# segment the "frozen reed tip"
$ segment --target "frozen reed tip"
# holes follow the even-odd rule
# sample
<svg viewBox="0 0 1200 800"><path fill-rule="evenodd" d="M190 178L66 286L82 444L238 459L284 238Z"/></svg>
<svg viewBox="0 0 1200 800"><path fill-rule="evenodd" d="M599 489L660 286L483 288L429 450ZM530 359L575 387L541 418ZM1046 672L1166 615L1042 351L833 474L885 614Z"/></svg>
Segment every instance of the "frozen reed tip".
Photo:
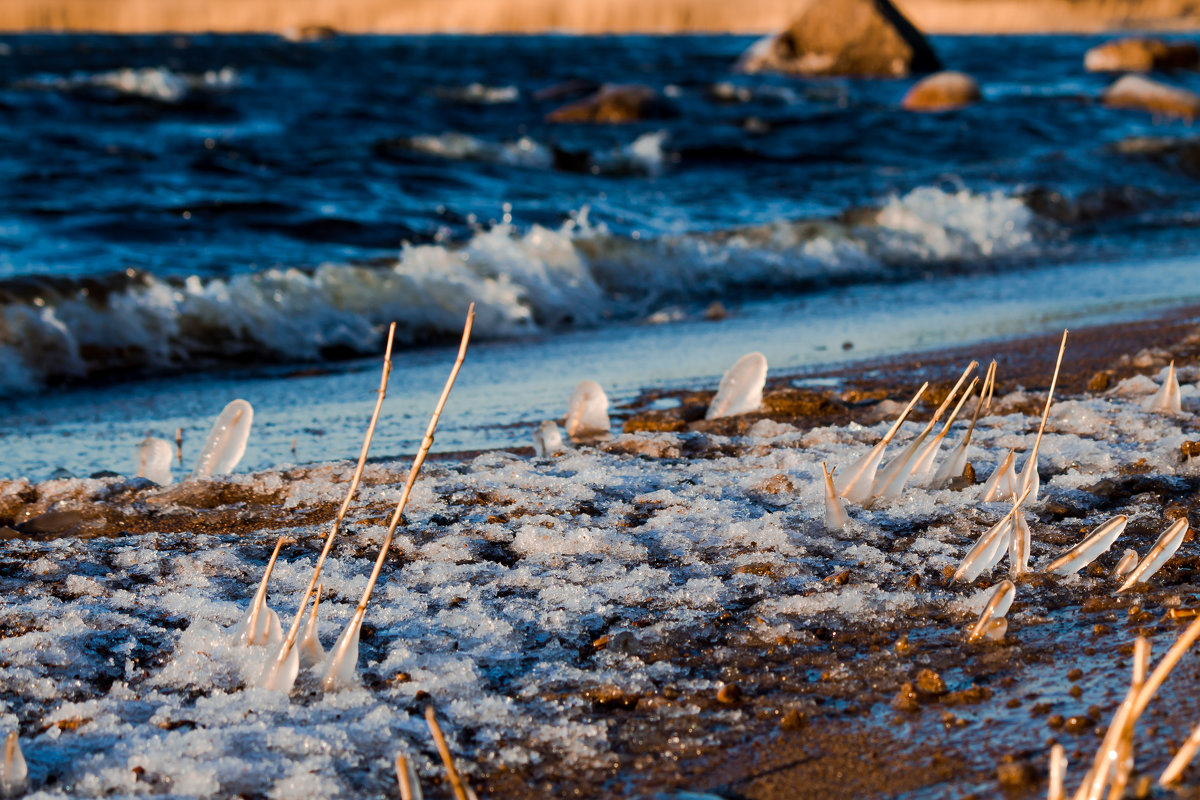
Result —
<svg viewBox="0 0 1200 800"><path fill-rule="evenodd" d="M548 420L541 423L539 427L534 430L532 438L535 455L540 458L550 457L563 450L563 440L557 424L553 421Z"/></svg>
<svg viewBox="0 0 1200 800"><path fill-rule="evenodd" d="M244 455L253 419L253 409L248 401L237 399L228 403L215 422L197 460L196 465L191 476L194 479L226 474L232 471Z"/></svg>
<svg viewBox="0 0 1200 800"><path fill-rule="evenodd" d="M999 640L1003 638L1007 625L1005 617L1014 600L1016 588L1012 581L1006 579L997 584L996 588L984 609L979 619L968 635L968 642L975 642L985 638L991 640Z"/></svg>
<svg viewBox="0 0 1200 800"><path fill-rule="evenodd" d="M395 767L401 800L423 800L423 795L420 786L419 779L412 764L411 760L401 753L396 756Z"/></svg>
<svg viewBox="0 0 1200 800"><path fill-rule="evenodd" d="M1182 412L1181 399L1181 391L1173 361L1169 365L1167 375L1162 385L1157 392L1143 404L1143 409L1148 412L1167 414L1178 414Z"/></svg>
<svg viewBox="0 0 1200 800"><path fill-rule="evenodd" d="M1113 569L1112 574L1114 578L1124 578L1134 569L1138 562L1138 556L1135 550L1131 549L1126 549L1118 562Z"/></svg>
<svg viewBox="0 0 1200 800"><path fill-rule="evenodd" d="M919 485L932 486L937 464L937 458L942 443L966 401L971 397L980 379L976 377L961 396L940 432L917 453L912 471L912 479ZM957 474L962 475L962 468Z"/></svg>
<svg viewBox="0 0 1200 800"><path fill-rule="evenodd" d="M1046 567L1044 571L1065 576L1071 575L1090 564L1103 553L1107 552L1126 527L1127 517L1123 515L1118 515L1098 526L1082 541L1056 558Z"/></svg>
<svg viewBox="0 0 1200 800"><path fill-rule="evenodd" d="M1200 725L1197 725L1171 761L1158 780L1158 784L1165 787L1179 780L1185 770L1191 762L1200 746Z"/></svg>
<svg viewBox="0 0 1200 800"><path fill-rule="evenodd" d="M1045 406L1034 445L1018 478L1018 482L1013 488L1013 494L1029 492L1032 504L1037 502L1040 488L1040 477L1038 471L1038 458L1039 450L1060 371L1068 335L1068 331L1064 330L1050 387L1048 391Z"/></svg>
<svg viewBox="0 0 1200 800"><path fill-rule="evenodd" d="M1014 468L1014 462L1015 458L1014 451L1010 449L1004 459L999 462L991 475L982 487L981 502L989 502L1009 499L1013 496L1017 482L1017 478Z"/></svg>
<svg viewBox="0 0 1200 800"><path fill-rule="evenodd" d="M379 388L373 412L364 439L360 454L345 497L330 528L297 611L275 658L268 664L259 682L260 687L276 691L290 692L299 670L299 657L294 647L306 608L320 577L323 566L360 482L384 399L392 367L391 356L396 325L393 321L389 327Z"/></svg>
<svg viewBox="0 0 1200 800"><path fill-rule="evenodd" d="M318 609L323 586L319 583L313 595L313 602L303 637L298 645L299 655L299 666L308 669L325 662L325 653L319 639L318 620Z"/></svg>
<svg viewBox="0 0 1200 800"><path fill-rule="evenodd" d="M927 381L919 389L882 439L869 451L846 470L835 484L837 494L850 502L861 505L871 498L878 469L886 448L929 385Z"/></svg>
<svg viewBox="0 0 1200 800"><path fill-rule="evenodd" d="M763 394L768 367L766 358L762 353L753 352L743 356L723 375L717 392L706 412L706 420L744 414L756 411L762 406Z"/></svg>
<svg viewBox="0 0 1200 800"><path fill-rule="evenodd" d="M426 721L446 770L449 779L457 800L472 800L474 794L462 779L454 765L453 759L437 720L435 711L432 705L427 705L425 712Z"/></svg>
<svg viewBox="0 0 1200 800"><path fill-rule="evenodd" d="M174 456L171 443L161 438L148 437L141 442L138 447L137 456L139 466L138 477L144 477L161 486L170 484L172 480L171 473L171 463Z"/></svg>
<svg viewBox="0 0 1200 800"><path fill-rule="evenodd" d="M1047 800L1064 800L1064 784L1066 771L1068 763L1064 747L1060 744L1056 744L1051 749L1049 763L1049 786Z"/></svg>
<svg viewBox="0 0 1200 800"><path fill-rule="evenodd" d="M16 731L11 731L4 740L3 749L3 757L0 761L0 795L10 797L18 795L24 792L27 779L27 765L18 741L18 735Z"/></svg>
<svg viewBox="0 0 1200 800"><path fill-rule="evenodd" d="M821 462L824 480L824 526L827 531L834 532L843 530L849 521L848 515L842 501L836 494L831 473L826 467L825 462Z"/></svg>
<svg viewBox="0 0 1200 800"><path fill-rule="evenodd" d="M1180 546L1188 529L1188 522L1186 517L1181 517L1164 531L1147 554L1129 574L1125 581L1118 590L1119 593L1125 592L1137 583L1143 583L1159 570L1171 557Z"/></svg>
<svg viewBox="0 0 1200 800"><path fill-rule="evenodd" d="M323 689L328 692L357 683L356 670L359 636L364 615L400 521L422 466L434 441L434 435L439 420L459 372L465 359L475 315L473 302L469 307L457 355L413 462L366 585L354 613L330 654L322 684Z"/></svg>
<svg viewBox="0 0 1200 800"><path fill-rule="evenodd" d="M583 380L576 388L570 398L565 426L568 436L574 441L590 441L608 436L610 432L610 420L607 412L609 400L606 394L599 384L592 380Z"/></svg>
<svg viewBox="0 0 1200 800"><path fill-rule="evenodd" d="M867 505L872 505L879 500L889 501L897 499L902 493L916 462L917 455L922 448L923 444L955 397L969 374L979 365L972 360L946 397L936 410L924 429L887 465L880 471L876 479Z"/></svg>
<svg viewBox="0 0 1200 800"><path fill-rule="evenodd" d="M236 640L240 643L248 645L264 645L282 641L282 633L278 615L267 607L265 601L267 586L278 556L283 545L293 540L281 536L277 541L270 557L259 586L254 596L247 616L237 627L234 632Z"/></svg>

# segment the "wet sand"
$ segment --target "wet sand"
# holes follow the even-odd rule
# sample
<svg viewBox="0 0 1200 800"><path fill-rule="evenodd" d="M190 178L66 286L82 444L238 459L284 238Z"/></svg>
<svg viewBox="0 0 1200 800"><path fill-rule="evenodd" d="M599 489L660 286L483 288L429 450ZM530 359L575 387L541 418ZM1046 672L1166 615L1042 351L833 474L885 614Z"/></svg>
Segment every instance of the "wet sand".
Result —
<svg viewBox="0 0 1200 800"><path fill-rule="evenodd" d="M736 4L710 0L607 0L603 2L566 4L552 0L507 0L493 3L476 0L415 0L401 4L380 0L254 0L242 2L166 3L155 0L9 0L0 6L0 30L103 31L121 33L218 31L223 32L269 31L318 36L329 30L363 33L541 33L558 31L576 33L675 33L698 32L763 33L780 30L795 13L796 3L790 0L757 0ZM1096 32L1127 29L1193 30L1200 24L1200 9L1185 0L1052 0L1035 4L1029 0L898 0L897 4L921 30L933 33L1013 33Z"/></svg>

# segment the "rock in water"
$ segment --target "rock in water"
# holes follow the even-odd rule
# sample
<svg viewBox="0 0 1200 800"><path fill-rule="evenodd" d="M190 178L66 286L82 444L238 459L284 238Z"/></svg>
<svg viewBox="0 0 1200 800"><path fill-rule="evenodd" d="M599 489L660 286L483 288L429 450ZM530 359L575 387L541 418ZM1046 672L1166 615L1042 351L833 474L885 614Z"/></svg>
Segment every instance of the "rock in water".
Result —
<svg viewBox="0 0 1200 800"><path fill-rule="evenodd" d="M741 58L737 68L746 72L774 71L806 75L850 75L888 77L900 77L913 73L933 72L941 68L940 62L924 36L887 0L811 0L786 31L754 44Z"/></svg>
<svg viewBox="0 0 1200 800"><path fill-rule="evenodd" d="M762 405L764 388L767 370L767 362L764 354L754 352L741 357L723 376L717 393L710 405L706 414L706 420L749 413L758 410Z"/></svg>
<svg viewBox="0 0 1200 800"><path fill-rule="evenodd" d="M1102 98L1104 105L1113 108L1130 108L1173 117L1182 117L1190 120L1200 116L1200 95L1187 90L1171 86L1136 75L1126 75L1118 80L1107 89Z"/></svg>
<svg viewBox="0 0 1200 800"><path fill-rule="evenodd" d="M904 109L915 111L945 111L957 109L981 100L980 89L976 81L970 76L964 73L952 71L942 71L924 78L911 87L904 97L901 104Z"/></svg>
<svg viewBox="0 0 1200 800"><path fill-rule="evenodd" d="M138 477L144 477L160 485L167 485L171 483L171 465L174 455L174 449L171 443L161 438L148 437L139 444L137 456L138 462Z"/></svg>
<svg viewBox="0 0 1200 800"><path fill-rule="evenodd" d="M605 85L593 94L550 112L546 118L548 122L561 123L596 123L609 124L633 122L666 115L661 95L651 87L638 84L623 85Z"/></svg>
<svg viewBox="0 0 1200 800"><path fill-rule="evenodd" d="M191 477L200 478L229 473L234 469L244 454L253 418L253 410L249 402L238 398L227 405L215 422L198 459Z"/></svg>
<svg viewBox="0 0 1200 800"><path fill-rule="evenodd" d="M610 421L607 413L608 399L603 389L595 381L585 380L578 385L570 398L568 414L565 425L568 436L575 441L599 438L608 435L610 431Z"/></svg>
<svg viewBox="0 0 1200 800"><path fill-rule="evenodd" d="M1084 62L1086 70L1096 72L1148 72L1156 70L1189 69L1200 69L1200 49L1192 42L1179 42L1169 43L1156 38L1132 37L1114 40L1089 49L1085 55Z"/></svg>

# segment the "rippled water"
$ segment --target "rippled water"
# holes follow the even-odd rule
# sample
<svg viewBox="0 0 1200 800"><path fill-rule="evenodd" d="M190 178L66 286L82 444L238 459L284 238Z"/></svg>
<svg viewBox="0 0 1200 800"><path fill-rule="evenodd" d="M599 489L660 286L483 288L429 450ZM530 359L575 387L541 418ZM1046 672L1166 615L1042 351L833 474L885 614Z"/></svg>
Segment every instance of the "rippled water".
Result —
<svg viewBox="0 0 1200 800"><path fill-rule="evenodd" d="M981 80L985 101L964 111L933 115L905 113L897 105L911 81L805 80L733 74L747 37L344 37L305 44L268 37L0 36L0 394L8 396L0 438L24 444L4 468L11 474L122 468L126 443L182 425L200 431L230 396L257 394L261 465L279 462L306 428L323 431L300 460L352 455L387 321L398 321L404 357L422 377L392 389L408 415L421 418L425 376L433 394L468 301L479 303L479 348L462 384L470 422L450 423L442 448L525 443L525 423L561 413L570 385L592 376L626 398L641 386L711 381L740 351L763 349L774 369L845 357L832 340L854 339L860 356L1052 327L1062 321L1133 316L1194 299L1194 227L1200 207L1199 147L1188 124L1102 107L1096 99L1112 77L1084 73L1081 56L1097 37L934 37L942 61ZM555 125L544 115L598 82L650 84L665 97L664 116L626 126ZM700 311L718 299L735 313L719 326L700 321ZM295 365L319 366L330 375L286 380ZM1165 79L1200 90L1200 74L1176 74ZM391 446L405 447L411 436L397 431Z"/></svg>

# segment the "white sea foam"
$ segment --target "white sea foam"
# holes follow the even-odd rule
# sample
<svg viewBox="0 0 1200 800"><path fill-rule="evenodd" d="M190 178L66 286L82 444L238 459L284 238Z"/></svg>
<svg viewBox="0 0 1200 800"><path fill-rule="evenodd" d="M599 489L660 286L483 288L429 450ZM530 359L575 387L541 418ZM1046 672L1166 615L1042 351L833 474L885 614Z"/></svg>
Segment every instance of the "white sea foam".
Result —
<svg viewBox="0 0 1200 800"><path fill-rule="evenodd" d="M616 236L588 220L586 211L556 230L536 225L523 232L506 223L479 232L463 244L406 245L390 268L328 263L312 271L284 268L217 278L190 277L180 283L137 273L112 279L119 285L101 295L83 288L46 287L42 292L27 290L0 305L0 393L22 392L60 378L180 368L198 360L317 360L327 352L373 352L386 323L397 320L400 342L457 337L466 304L477 303L476 335L482 338L520 337L564 326L589 326L647 315L668 304L802 289L832 279L868 279L886 274L893 262L918 263L1009 254L1028 247L1034 233L1029 213L1016 199L920 188L890 202L879 214L880 224L785 222L715 234L697 233L644 240ZM659 144L646 144L651 155Z"/></svg>
<svg viewBox="0 0 1200 800"><path fill-rule="evenodd" d="M164 67L125 68L99 73L77 73L67 77L43 77L17 84L22 88L40 88L65 91L87 88L105 89L124 95L140 97L165 103L179 103L195 91L227 90L236 86L239 81L238 73L230 67L198 73L180 73Z"/></svg>

